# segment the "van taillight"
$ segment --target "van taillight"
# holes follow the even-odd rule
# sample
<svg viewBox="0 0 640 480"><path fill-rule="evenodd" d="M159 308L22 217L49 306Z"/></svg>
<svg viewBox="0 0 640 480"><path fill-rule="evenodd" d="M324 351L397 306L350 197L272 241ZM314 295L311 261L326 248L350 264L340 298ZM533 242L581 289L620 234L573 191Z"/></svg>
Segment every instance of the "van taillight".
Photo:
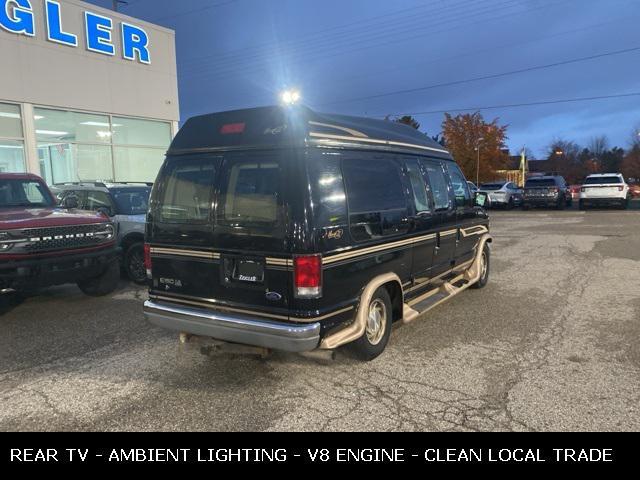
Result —
<svg viewBox="0 0 640 480"><path fill-rule="evenodd" d="M152 268L151 251L150 253L151 248L150 245L145 243L144 246L144 266L146 270L147 277L150 278L152 277Z"/></svg>
<svg viewBox="0 0 640 480"><path fill-rule="evenodd" d="M299 298L319 298L322 294L322 258L319 254L312 256L302 256L294 258L294 278L295 296Z"/></svg>

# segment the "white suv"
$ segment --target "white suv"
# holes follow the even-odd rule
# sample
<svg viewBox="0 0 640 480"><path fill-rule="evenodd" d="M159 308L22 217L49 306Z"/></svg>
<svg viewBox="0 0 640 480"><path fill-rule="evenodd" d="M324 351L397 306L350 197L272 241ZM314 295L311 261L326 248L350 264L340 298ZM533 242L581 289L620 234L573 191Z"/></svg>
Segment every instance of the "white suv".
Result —
<svg viewBox="0 0 640 480"><path fill-rule="evenodd" d="M622 174L616 173L598 174L589 175L582 186L579 199L579 208L584 209L589 206L594 205L616 205L623 209L627 209L630 198L630 192L628 184L626 183Z"/></svg>

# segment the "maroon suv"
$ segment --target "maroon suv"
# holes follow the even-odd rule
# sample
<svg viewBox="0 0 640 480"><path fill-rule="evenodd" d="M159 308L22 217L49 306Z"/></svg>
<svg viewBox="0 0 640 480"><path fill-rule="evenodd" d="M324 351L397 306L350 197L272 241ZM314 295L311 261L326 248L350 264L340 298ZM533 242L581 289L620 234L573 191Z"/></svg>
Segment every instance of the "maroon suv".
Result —
<svg viewBox="0 0 640 480"><path fill-rule="evenodd" d="M47 185L40 177L30 174L12 174L0 173L0 293L31 290L41 287L67 283L76 283L85 294L95 296L105 295L115 290L119 277L119 269L115 227L105 215L101 213L77 210L77 198L69 197L63 205L58 205Z"/></svg>

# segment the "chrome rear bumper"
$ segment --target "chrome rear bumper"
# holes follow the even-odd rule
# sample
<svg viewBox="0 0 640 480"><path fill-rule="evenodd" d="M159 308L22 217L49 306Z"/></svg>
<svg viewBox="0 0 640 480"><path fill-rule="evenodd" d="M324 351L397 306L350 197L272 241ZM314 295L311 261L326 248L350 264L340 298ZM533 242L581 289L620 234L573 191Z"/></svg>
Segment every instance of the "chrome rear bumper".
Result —
<svg viewBox="0 0 640 480"><path fill-rule="evenodd" d="M174 304L161 303L149 300L144 303L144 313L147 320L151 323L162 328L237 343L293 352L301 352L314 350L318 347L320 340L320 323L316 323L299 325L252 318L219 311L195 308Z"/></svg>

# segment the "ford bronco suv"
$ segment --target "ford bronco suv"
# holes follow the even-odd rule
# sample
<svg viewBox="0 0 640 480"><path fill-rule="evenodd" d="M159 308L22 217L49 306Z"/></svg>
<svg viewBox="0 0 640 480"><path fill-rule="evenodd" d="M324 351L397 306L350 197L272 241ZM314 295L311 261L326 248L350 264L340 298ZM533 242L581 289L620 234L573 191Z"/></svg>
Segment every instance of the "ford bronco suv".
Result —
<svg viewBox="0 0 640 480"><path fill-rule="evenodd" d="M13 174L1 173L0 178L0 289L2 293L31 290L41 287L67 283L76 283L85 294L94 296L105 295L115 290L119 277L118 254L115 243L116 238L114 225L102 213L77 210L77 205L72 198L62 206L58 205L48 187L40 177L30 174Z"/></svg>
<svg viewBox="0 0 640 480"><path fill-rule="evenodd" d="M58 199L63 202L70 196L77 196L80 209L100 211L111 218L117 229L117 243L122 251L122 267L131 281L140 284L146 284L146 274L143 254L144 232L150 192L152 184L123 182L115 183L91 182L55 184Z"/></svg>
<svg viewBox="0 0 640 480"><path fill-rule="evenodd" d="M481 206L487 194L471 195L465 177L448 152L430 138L409 127L391 122L318 113L301 106L256 108L195 117L187 121L171 145L152 192L146 232L145 260L150 282L150 296L143 309L150 323L192 336L208 337L228 342L298 352L335 348L349 344L361 359L370 360L381 354L390 339L392 323L406 323L470 287L482 288L489 279L490 241L488 216Z"/></svg>

